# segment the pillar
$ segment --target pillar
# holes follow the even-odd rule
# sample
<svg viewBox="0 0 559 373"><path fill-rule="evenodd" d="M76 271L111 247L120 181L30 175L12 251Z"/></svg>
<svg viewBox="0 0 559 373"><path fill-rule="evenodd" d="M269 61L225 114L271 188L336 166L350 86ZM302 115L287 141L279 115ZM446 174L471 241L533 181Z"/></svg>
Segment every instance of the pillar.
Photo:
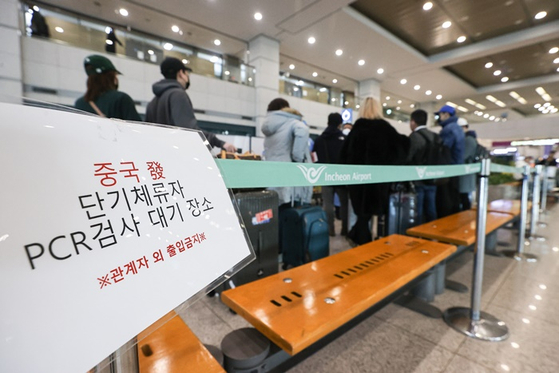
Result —
<svg viewBox="0 0 559 373"><path fill-rule="evenodd" d="M280 63L279 50L280 44L277 40L261 35L253 39L249 43L249 53L248 63L256 69L255 80L255 104L256 136L262 136L261 127L264 120L268 103L279 96L279 69Z"/></svg>
<svg viewBox="0 0 559 373"><path fill-rule="evenodd" d="M3 40L0 44L0 102L12 101L15 99L17 102L22 96L22 66L20 32L20 20L23 17L21 13L19 0L0 0L0 40Z"/></svg>

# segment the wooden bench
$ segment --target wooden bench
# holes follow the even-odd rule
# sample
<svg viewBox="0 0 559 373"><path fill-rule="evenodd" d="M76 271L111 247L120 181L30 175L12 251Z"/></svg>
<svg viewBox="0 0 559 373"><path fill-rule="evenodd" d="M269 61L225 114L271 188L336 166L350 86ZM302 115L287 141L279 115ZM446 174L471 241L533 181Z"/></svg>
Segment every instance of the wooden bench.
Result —
<svg viewBox="0 0 559 373"><path fill-rule="evenodd" d="M456 251L455 246L428 241L400 235L393 235L268 277L227 291L222 293L222 301L233 310L243 317L265 336L291 355L297 354L404 287Z"/></svg>
<svg viewBox="0 0 559 373"><path fill-rule="evenodd" d="M460 254L475 243L476 239L476 226L477 210L467 210L411 228L406 231L408 235L437 241L457 245L458 249L455 256ZM489 248L486 253L494 255L500 255L495 251L496 241L496 230L511 222L515 218L513 214L498 212L488 212L486 222L486 243ZM452 290L464 293L468 291L468 287L460 283L446 279L446 261L440 264L436 269L436 280L435 293L439 294L443 292L445 287ZM489 237L491 242L487 243Z"/></svg>
<svg viewBox="0 0 559 373"><path fill-rule="evenodd" d="M193 373L209 373L226 372L177 314L173 311L152 325L138 335L138 349L139 373L186 372Z"/></svg>
<svg viewBox="0 0 559 373"><path fill-rule="evenodd" d="M460 246L468 247L474 244L476 237L476 210L467 210L411 228L406 231L407 235L423 238L431 239ZM488 212L486 223L486 234L490 233L512 221L514 217L510 213L494 212Z"/></svg>

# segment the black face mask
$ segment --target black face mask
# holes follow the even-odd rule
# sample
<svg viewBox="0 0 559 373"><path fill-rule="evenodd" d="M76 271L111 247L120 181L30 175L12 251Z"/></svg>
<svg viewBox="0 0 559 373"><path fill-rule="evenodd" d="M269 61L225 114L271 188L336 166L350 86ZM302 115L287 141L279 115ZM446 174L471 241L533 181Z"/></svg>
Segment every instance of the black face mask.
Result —
<svg viewBox="0 0 559 373"><path fill-rule="evenodd" d="M190 79L187 83L186 81L185 90L187 90L189 88L190 84Z"/></svg>

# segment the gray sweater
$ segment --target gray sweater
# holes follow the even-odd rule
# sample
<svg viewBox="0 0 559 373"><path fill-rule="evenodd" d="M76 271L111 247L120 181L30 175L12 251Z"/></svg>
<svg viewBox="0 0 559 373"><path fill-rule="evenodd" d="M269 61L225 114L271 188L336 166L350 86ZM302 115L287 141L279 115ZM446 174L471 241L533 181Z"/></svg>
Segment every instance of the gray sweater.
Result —
<svg viewBox="0 0 559 373"><path fill-rule="evenodd" d="M148 105L146 111L146 122L170 125L202 131L210 144L214 147L222 148L225 142L217 138L215 134L201 130L198 126L191 101L185 90L176 79L164 79L152 85L152 89L155 96Z"/></svg>

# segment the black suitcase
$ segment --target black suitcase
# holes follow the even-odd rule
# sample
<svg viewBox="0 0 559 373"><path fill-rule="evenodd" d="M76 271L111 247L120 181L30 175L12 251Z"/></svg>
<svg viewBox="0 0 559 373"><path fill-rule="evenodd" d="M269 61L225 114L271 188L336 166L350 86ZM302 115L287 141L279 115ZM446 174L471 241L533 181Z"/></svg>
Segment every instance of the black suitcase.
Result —
<svg viewBox="0 0 559 373"><path fill-rule="evenodd" d="M389 196L388 214L379 218L378 229L378 233L380 237L385 237L394 234L401 234L405 235L407 229L416 226L418 223L417 204L417 197L413 185L408 183L399 183L394 186L394 189Z"/></svg>
<svg viewBox="0 0 559 373"><path fill-rule="evenodd" d="M329 236L327 219L326 214L320 206L309 206L291 208L282 212L280 224L282 224L282 238L283 268L294 267L325 257L329 255Z"/></svg>
<svg viewBox="0 0 559 373"><path fill-rule="evenodd" d="M279 226L278 205L278 196L276 192L264 190L256 192L243 192L235 193L235 198L245 225L252 245L256 255L256 259L229 279L224 285L223 290L245 284L273 274L278 273Z"/></svg>

